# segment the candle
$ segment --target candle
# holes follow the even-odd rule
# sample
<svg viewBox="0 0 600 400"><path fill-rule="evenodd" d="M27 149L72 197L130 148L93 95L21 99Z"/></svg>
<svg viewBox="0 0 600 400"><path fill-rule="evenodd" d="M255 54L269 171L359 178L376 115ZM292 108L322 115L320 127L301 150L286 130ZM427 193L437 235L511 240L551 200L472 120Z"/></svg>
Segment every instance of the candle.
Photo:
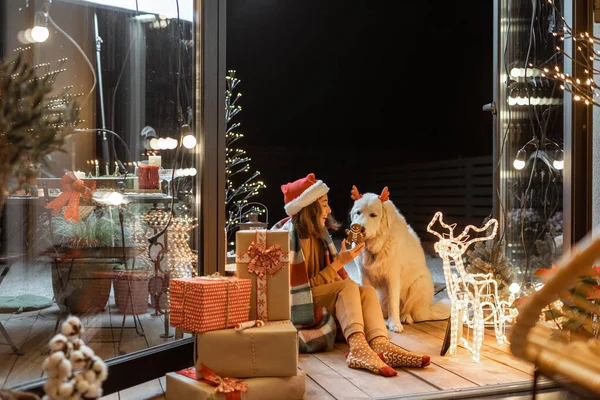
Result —
<svg viewBox="0 0 600 400"><path fill-rule="evenodd" d="M107 161L105 164L105 174L106 176L110 175L109 167L109 163Z"/></svg>
<svg viewBox="0 0 600 400"><path fill-rule="evenodd" d="M74 176L75 174L76 178L80 179L84 179L85 177L85 172L81 171L74 171Z"/></svg>
<svg viewBox="0 0 600 400"><path fill-rule="evenodd" d="M99 165L97 158L95 161L95 176L98 177L100 176Z"/></svg>
<svg viewBox="0 0 600 400"><path fill-rule="evenodd" d="M153 166L161 167L161 156L149 156L148 161L148 165Z"/></svg>
<svg viewBox="0 0 600 400"><path fill-rule="evenodd" d="M159 176L158 172L159 168L158 166L145 164L140 163L138 170L138 179L139 189L159 189Z"/></svg>

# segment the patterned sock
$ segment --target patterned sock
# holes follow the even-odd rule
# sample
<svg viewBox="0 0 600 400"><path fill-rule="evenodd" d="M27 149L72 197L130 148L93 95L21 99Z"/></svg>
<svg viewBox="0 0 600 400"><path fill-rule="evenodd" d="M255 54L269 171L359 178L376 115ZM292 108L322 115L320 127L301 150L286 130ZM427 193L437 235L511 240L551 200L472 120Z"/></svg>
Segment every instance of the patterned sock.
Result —
<svg viewBox="0 0 600 400"><path fill-rule="evenodd" d="M385 363L393 367L427 367L430 363L430 357L427 355L421 355L407 351L389 341L390 340L382 335L371 340L370 345L374 352L376 352Z"/></svg>
<svg viewBox="0 0 600 400"><path fill-rule="evenodd" d="M360 332L357 332L350 335L348 342L350 349L346 356L346 362L350 368L363 368L379 374L386 377L396 376L397 372L383 361L380 358L369 346L369 345L364 334Z"/></svg>

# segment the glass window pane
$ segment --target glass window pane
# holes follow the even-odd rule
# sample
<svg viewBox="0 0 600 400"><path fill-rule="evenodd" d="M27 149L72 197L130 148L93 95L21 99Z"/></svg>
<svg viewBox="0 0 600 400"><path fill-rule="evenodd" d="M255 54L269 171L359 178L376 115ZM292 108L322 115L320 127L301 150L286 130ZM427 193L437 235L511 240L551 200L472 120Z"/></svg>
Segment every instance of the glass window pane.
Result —
<svg viewBox="0 0 600 400"><path fill-rule="evenodd" d="M38 139L30 141L33 149L46 156L26 161L18 151L20 143L12 142L20 169L3 183L9 194L2 210L0 284L0 344L0 373L1 387L12 387L42 376L41 362L50 340L70 314L77 315L85 326L84 341L105 360L189 336L170 327L168 290L170 278L197 275L198 253L194 245L199 216L195 214L197 161L195 141L183 137L193 135L196 116L193 0L86 1L74 0L56 2L0 0L0 57L10 63L20 58L25 72L31 69L33 83L46 79L49 90L42 98L41 105L32 111L26 94L15 95L13 120L1 121ZM64 136L64 143L47 143L44 134L50 131ZM22 128L14 115L24 115Z"/></svg>

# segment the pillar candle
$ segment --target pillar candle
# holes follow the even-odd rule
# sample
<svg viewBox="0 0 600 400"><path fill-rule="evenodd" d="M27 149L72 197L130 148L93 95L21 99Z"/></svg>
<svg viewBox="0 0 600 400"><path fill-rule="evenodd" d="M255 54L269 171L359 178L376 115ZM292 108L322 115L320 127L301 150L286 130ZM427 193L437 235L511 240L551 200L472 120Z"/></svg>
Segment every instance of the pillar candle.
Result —
<svg viewBox="0 0 600 400"><path fill-rule="evenodd" d="M148 161L148 165L153 166L158 166L160 169L161 165L161 156L149 156Z"/></svg>

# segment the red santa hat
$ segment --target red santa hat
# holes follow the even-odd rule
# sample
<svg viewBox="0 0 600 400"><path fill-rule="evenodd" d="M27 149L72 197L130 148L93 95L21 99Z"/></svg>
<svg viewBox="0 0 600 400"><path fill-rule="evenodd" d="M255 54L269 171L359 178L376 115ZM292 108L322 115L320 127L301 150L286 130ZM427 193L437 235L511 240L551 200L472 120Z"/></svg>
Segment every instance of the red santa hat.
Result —
<svg viewBox="0 0 600 400"><path fill-rule="evenodd" d="M284 185L281 185L281 189L284 195L285 209L287 215L292 216L298 213L303 208L318 200L319 198L328 193L329 187L320 180L316 180L314 173L310 173L304 178L302 178Z"/></svg>

